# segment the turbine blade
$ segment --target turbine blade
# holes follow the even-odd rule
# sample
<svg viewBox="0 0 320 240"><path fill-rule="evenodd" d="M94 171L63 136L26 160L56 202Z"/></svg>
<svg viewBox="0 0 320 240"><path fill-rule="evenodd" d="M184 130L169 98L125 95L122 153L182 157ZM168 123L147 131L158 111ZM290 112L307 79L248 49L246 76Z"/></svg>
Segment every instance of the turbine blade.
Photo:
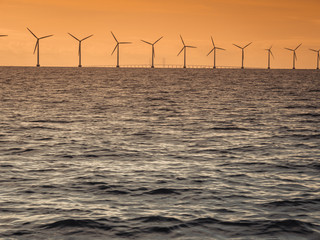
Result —
<svg viewBox="0 0 320 240"><path fill-rule="evenodd" d="M153 43L153 45L160 41L163 37L164 36L161 37L156 41Z"/></svg>
<svg viewBox="0 0 320 240"><path fill-rule="evenodd" d="M212 49L211 50L207 55L208 56L213 52L214 48Z"/></svg>
<svg viewBox="0 0 320 240"><path fill-rule="evenodd" d="M287 48L283 48L290 51L295 51L293 49Z"/></svg>
<svg viewBox="0 0 320 240"><path fill-rule="evenodd" d="M312 49L308 49L314 52L318 52L319 51Z"/></svg>
<svg viewBox="0 0 320 240"><path fill-rule="evenodd" d="M302 44L302 43L298 45L294 50L297 50Z"/></svg>
<svg viewBox="0 0 320 240"><path fill-rule="evenodd" d="M119 43L117 43L111 54L112 56L113 54L118 47L119 47Z"/></svg>
<svg viewBox="0 0 320 240"><path fill-rule="evenodd" d="M186 46L185 47L192 48L196 48L198 47L192 46Z"/></svg>
<svg viewBox="0 0 320 240"><path fill-rule="evenodd" d="M94 34L90 35L80 40L81 41L83 41L93 36L93 35Z"/></svg>
<svg viewBox="0 0 320 240"><path fill-rule="evenodd" d="M181 53L185 48L185 46L184 46L177 55L178 57Z"/></svg>
<svg viewBox="0 0 320 240"><path fill-rule="evenodd" d="M232 44L235 46L241 49L243 48L235 44Z"/></svg>
<svg viewBox="0 0 320 240"><path fill-rule="evenodd" d="M117 43L118 43L118 41L112 31L111 32L111 33Z"/></svg>
<svg viewBox="0 0 320 240"><path fill-rule="evenodd" d="M36 38L38 39L38 37L28 28L27 28L32 35Z"/></svg>
<svg viewBox="0 0 320 240"><path fill-rule="evenodd" d="M52 35L48 35L40 38L39 39L49 38L48 37L54 36Z"/></svg>
<svg viewBox="0 0 320 240"><path fill-rule="evenodd" d="M274 56L271 50L269 50L270 53L273 58L274 58Z"/></svg>
<svg viewBox="0 0 320 240"><path fill-rule="evenodd" d="M35 54L36 51L38 47L39 43L39 38L36 42L36 43L33 54Z"/></svg>
<svg viewBox="0 0 320 240"><path fill-rule="evenodd" d="M144 40L140 40L143 42L147 44L151 45L153 44Z"/></svg>
<svg viewBox="0 0 320 240"><path fill-rule="evenodd" d="M132 42L119 42L119 44L132 44Z"/></svg>
<svg viewBox="0 0 320 240"><path fill-rule="evenodd" d="M0 35L0 37L4 37L9 35Z"/></svg>
<svg viewBox="0 0 320 240"><path fill-rule="evenodd" d="M218 47L214 47L217 49L222 50L226 50L226 49Z"/></svg>
<svg viewBox="0 0 320 240"><path fill-rule="evenodd" d="M252 44L252 42L251 42L244 47L242 48L245 48Z"/></svg>
<svg viewBox="0 0 320 240"><path fill-rule="evenodd" d="M211 35L211 40L214 47L215 47L215 44L213 39Z"/></svg>
<svg viewBox="0 0 320 240"><path fill-rule="evenodd" d="M69 35L78 41L80 41L80 40L70 33L68 33Z"/></svg>
<svg viewBox="0 0 320 240"><path fill-rule="evenodd" d="M184 40L183 39L181 35L180 36L181 40L184 46L185 46Z"/></svg>

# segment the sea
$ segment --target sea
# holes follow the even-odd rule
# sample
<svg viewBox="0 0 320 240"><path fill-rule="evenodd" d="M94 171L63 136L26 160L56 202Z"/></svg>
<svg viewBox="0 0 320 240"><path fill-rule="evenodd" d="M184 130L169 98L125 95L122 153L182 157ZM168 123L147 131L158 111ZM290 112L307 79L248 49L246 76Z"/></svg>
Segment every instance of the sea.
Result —
<svg viewBox="0 0 320 240"><path fill-rule="evenodd" d="M314 70L212 69L172 69L69 67L0 67L0 239L24 239L28 240L61 239L74 240L108 239L117 240L132 239L155 240L161 239L196 240L220 240L224 239L243 240L320 240L320 71Z"/></svg>

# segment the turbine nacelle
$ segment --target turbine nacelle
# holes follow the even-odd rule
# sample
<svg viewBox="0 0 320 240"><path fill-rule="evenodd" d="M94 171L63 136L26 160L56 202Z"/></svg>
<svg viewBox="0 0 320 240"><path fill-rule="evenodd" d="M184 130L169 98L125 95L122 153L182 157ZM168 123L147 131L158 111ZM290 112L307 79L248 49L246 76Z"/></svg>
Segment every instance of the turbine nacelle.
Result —
<svg viewBox="0 0 320 240"><path fill-rule="evenodd" d="M320 49L318 50L312 49L308 49L319 54L320 50Z"/></svg>
<svg viewBox="0 0 320 240"><path fill-rule="evenodd" d="M145 43L153 46L163 38L163 36L161 37L153 43L147 42L149 41L141 40L141 41Z"/></svg>
<svg viewBox="0 0 320 240"><path fill-rule="evenodd" d="M47 38L52 36L54 35L49 35L38 38L29 28L27 28L32 35L37 39L33 54L35 54L36 51L39 47L39 41L42 39Z"/></svg>
<svg viewBox="0 0 320 240"><path fill-rule="evenodd" d="M274 59L274 57L273 53L271 49L272 49L272 45L270 48L264 50L268 51L268 55L269 53Z"/></svg>
<svg viewBox="0 0 320 240"><path fill-rule="evenodd" d="M118 47L119 49L119 45L122 44L130 44L133 42L119 42L115 36L111 30L111 33L116 42L116 45L111 54L112 56L113 54Z"/></svg>
<svg viewBox="0 0 320 240"><path fill-rule="evenodd" d="M180 36L181 40L183 44L183 47L177 55L178 57L181 53L181 52L187 48L197 48L195 46L185 45L185 43L181 35Z"/></svg>
<svg viewBox="0 0 320 240"><path fill-rule="evenodd" d="M248 47L248 46L252 44L252 42L250 42L250 43L246 45L243 47L240 46L236 44L232 44L235 46L243 50Z"/></svg>
<svg viewBox="0 0 320 240"><path fill-rule="evenodd" d="M297 59L296 51L302 44L303 43L299 44L295 49L287 48L285 48L285 49L293 52L293 56L296 61Z"/></svg>
<svg viewBox="0 0 320 240"><path fill-rule="evenodd" d="M207 55L208 57L214 50L218 49L219 50L226 50L226 49L218 47L216 47L212 37L211 35L211 39L213 47Z"/></svg>

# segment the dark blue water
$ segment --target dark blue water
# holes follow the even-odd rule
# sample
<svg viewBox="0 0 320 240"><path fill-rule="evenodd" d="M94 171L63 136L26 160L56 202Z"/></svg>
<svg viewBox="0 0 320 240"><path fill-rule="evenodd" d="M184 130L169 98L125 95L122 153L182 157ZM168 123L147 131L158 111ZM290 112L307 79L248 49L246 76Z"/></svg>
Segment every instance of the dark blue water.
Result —
<svg viewBox="0 0 320 240"><path fill-rule="evenodd" d="M40 68L0 67L0 239L218 239L320 239L320 72L312 70L252 70L168 69Z"/></svg>

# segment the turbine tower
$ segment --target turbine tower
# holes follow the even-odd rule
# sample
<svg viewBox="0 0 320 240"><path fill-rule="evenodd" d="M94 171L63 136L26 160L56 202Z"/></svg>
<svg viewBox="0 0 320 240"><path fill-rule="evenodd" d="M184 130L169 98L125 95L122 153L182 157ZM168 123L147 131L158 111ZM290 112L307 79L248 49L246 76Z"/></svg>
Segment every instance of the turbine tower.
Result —
<svg viewBox="0 0 320 240"><path fill-rule="evenodd" d="M49 35L42 37L38 38L29 28L27 28L32 35L37 39L33 54L35 54L35 53L37 49L37 65L35 66L40 67L39 58L39 44L41 39L47 38L52 36L54 35Z"/></svg>
<svg viewBox="0 0 320 240"><path fill-rule="evenodd" d="M183 47L180 51L177 56L179 56L182 51L184 51L184 67L182 68L186 68L186 49L189 48L195 48L197 47L185 45L184 41L181 35L180 36L181 40L183 44Z"/></svg>
<svg viewBox="0 0 320 240"><path fill-rule="evenodd" d="M302 44L299 44L295 49L285 48L285 49L293 52L293 69L295 69L295 61L297 60L296 51Z"/></svg>
<svg viewBox="0 0 320 240"><path fill-rule="evenodd" d="M143 42L152 46L152 61L151 68L154 68L154 60L155 56L154 45L164 37L160 37L158 40L153 43L148 42L144 40L140 40Z"/></svg>
<svg viewBox="0 0 320 240"><path fill-rule="evenodd" d="M319 48L319 50L309 49L312 51L317 53L317 68L315 69L319 69L320 53L319 54L320 50Z"/></svg>
<svg viewBox="0 0 320 240"><path fill-rule="evenodd" d="M272 45L270 48L264 50L268 51L268 69L270 69L270 54L274 59L274 56L271 50L272 49Z"/></svg>
<svg viewBox="0 0 320 240"><path fill-rule="evenodd" d="M216 51L217 49L222 50L227 50L219 47L216 47L212 37L211 35L211 39L213 47L209 53L206 55L209 56L213 51L214 55L214 65L213 67L215 70L216 66Z"/></svg>
<svg viewBox="0 0 320 240"><path fill-rule="evenodd" d="M116 45L114 49L111 54L112 56L115 51L117 48L117 63L116 67L118 68L120 67L119 64L119 59L120 55L119 57L120 51L120 45L123 44L131 44L131 42L119 42L115 36L111 30L111 33L116 42Z"/></svg>
<svg viewBox="0 0 320 240"><path fill-rule="evenodd" d="M77 38L73 35L69 33L68 33L69 35L79 42L79 48L78 52L79 58L79 63L78 67L82 67L81 62L81 45L82 41L83 41L93 36L93 34L86 37L82 39L81 40Z"/></svg>
<svg viewBox="0 0 320 240"><path fill-rule="evenodd" d="M244 69L244 49L246 48L251 44L253 43L251 41L250 43L244 46L245 47L240 47L239 45L233 44L235 46L241 49L242 51L242 64L241 69Z"/></svg>

